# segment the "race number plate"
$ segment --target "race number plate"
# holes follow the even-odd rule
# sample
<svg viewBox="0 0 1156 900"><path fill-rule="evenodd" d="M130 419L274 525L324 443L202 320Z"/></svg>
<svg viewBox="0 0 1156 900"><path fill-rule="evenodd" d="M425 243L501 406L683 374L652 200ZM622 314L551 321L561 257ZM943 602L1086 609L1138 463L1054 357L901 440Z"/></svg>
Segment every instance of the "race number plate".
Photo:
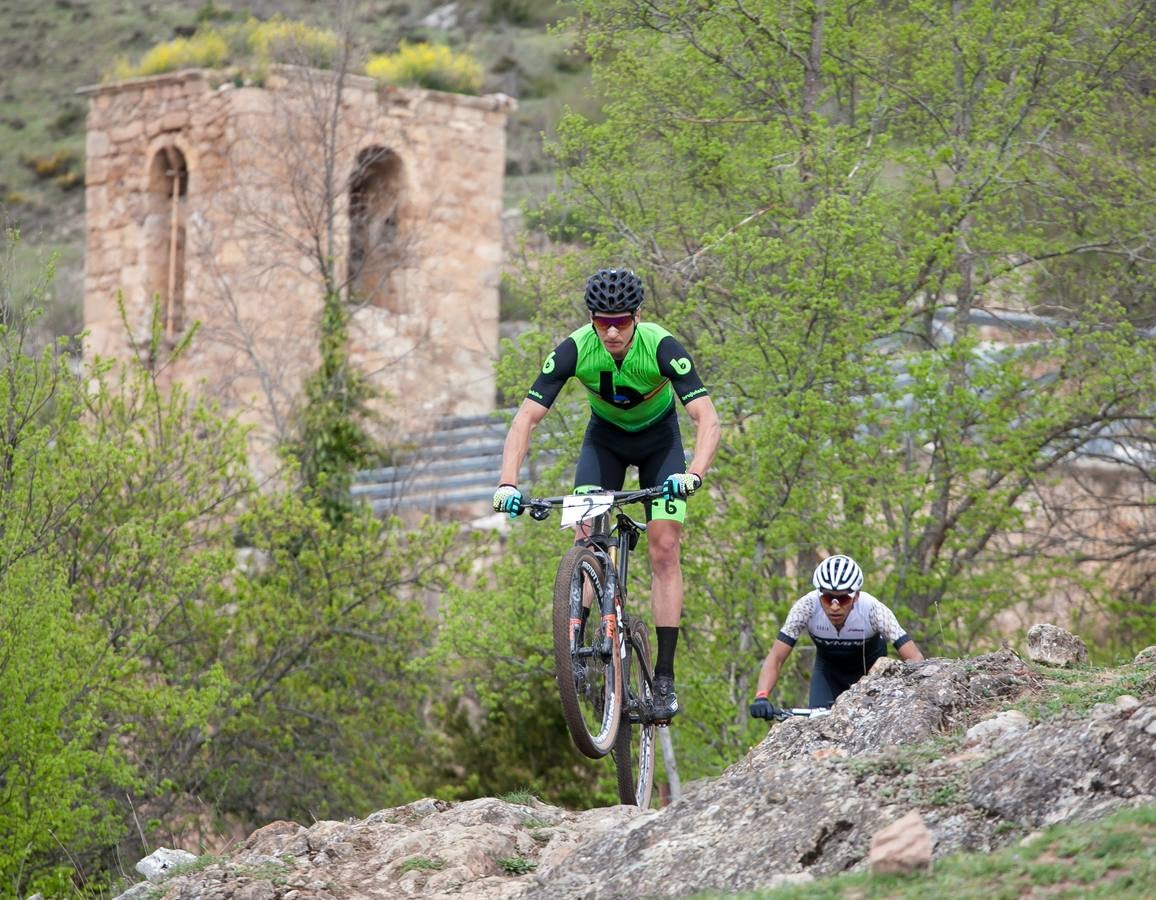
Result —
<svg viewBox="0 0 1156 900"><path fill-rule="evenodd" d="M564 497L561 518L561 527L571 527L582 521L590 520L610 511L613 501L613 494L609 493L592 493Z"/></svg>

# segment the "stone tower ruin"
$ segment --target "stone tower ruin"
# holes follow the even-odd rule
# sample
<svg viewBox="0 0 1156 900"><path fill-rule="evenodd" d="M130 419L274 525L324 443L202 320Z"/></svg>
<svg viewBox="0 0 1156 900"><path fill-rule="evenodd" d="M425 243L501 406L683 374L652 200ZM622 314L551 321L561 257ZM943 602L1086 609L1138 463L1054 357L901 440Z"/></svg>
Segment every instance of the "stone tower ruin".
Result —
<svg viewBox="0 0 1156 900"><path fill-rule="evenodd" d="M415 89L383 88L368 78L290 67L274 67L261 86L236 85L221 72L191 70L82 89L89 99L86 159L85 323L90 354L119 359L147 350L154 327L171 348L198 322L189 350L164 370L166 377L219 400L223 408L253 427L253 454L258 471L270 468L274 444L287 435L304 379L317 368L320 312L327 289L341 293L350 312L350 355L385 396L383 413L401 435L419 431L439 417L486 414L494 409L506 120L515 103L503 94L475 97Z"/></svg>

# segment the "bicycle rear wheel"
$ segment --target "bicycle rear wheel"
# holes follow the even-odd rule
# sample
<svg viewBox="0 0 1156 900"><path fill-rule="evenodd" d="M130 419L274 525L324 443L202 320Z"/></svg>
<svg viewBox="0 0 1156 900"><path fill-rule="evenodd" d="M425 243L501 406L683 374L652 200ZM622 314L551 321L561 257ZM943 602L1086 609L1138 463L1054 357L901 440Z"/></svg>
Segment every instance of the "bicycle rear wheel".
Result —
<svg viewBox="0 0 1156 900"><path fill-rule="evenodd" d="M652 694L652 672L649 642L649 630L646 623L638 617L627 617L625 628L627 643L627 655L624 671L627 687L622 720L614 750L619 798L622 803L636 805L644 809L650 806L655 771L656 726L648 720L648 707Z"/></svg>
<svg viewBox="0 0 1156 900"><path fill-rule="evenodd" d="M600 617L598 601L603 589L603 571L597 556L587 547L576 545L569 550L560 563L555 582L553 620L555 671L564 717L574 743L581 753L595 759L605 757L615 745L622 713L622 661L619 649L617 616ZM590 616L583 627L583 590L588 598L593 598Z"/></svg>

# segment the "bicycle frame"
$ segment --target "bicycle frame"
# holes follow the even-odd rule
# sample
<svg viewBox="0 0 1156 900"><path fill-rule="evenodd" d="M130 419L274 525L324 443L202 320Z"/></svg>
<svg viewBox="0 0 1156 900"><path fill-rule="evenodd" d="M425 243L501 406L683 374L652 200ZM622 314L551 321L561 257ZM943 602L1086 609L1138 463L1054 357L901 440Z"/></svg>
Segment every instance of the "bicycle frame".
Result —
<svg viewBox="0 0 1156 900"><path fill-rule="evenodd" d="M622 510L625 503L644 501L663 496L661 487L642 490L530 499L525 505L533 518L543 521L555 507L562 507L562 527L578 527L577 541L563 556L555 582L553 619L555 670L564 718L578 751L595 760L613 752L620 801L648 807L653 785L656 723L650 718L650 698L654 692L648 632L644 617L626 614L629 557L647 526ZM599 610L597 619L593 614L595 602Z"/></svg>
<svg viewBox="0 0 1156 900"><path fill-rule="evenodd" d="M619 651L624 651L622 644L624 640L623 624L620 613L624 615L628 597L627 589L630 553L636 548L639 536L647 530L647 524L636 520L615 506L616 525L612 530L609 524L610 514L606 513L597 517L589 535L582 540L590 547L602 564L606 574L603 597L599 598L599 604L602 614L620 616L618 621ZM616 596L620 603L614 604Z"/></svg>
<svg viewBox="0 0 1156 900"><path fill-rule="evenodd" d="M619 643L618 652L625 655L623 622L621 615L625 613L630 552L637 546L639 535L647 530L648 524L637 521L621 510L622 504L663 497L662 488L649 488L640 490L612 492L613 499L610 509L590 519L589 534L578 543L585 543L602 563L605 577L602 596L597 598L601 617L615 616ZM526 505L533 519L541 521L547 518L551 510L583 495L571 495L567 497L531 498ZM616 520L615 527L611 530L610 521L612 511ZM603 652L609 652L610 648L603 646Z"/></svg>

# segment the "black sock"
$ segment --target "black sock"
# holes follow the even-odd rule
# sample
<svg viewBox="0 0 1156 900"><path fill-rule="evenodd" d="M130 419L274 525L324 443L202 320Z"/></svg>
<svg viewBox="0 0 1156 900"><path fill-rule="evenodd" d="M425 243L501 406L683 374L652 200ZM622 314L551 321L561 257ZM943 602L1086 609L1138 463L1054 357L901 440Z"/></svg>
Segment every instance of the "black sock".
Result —
<svg viewBox="0 0 1156 900"><path fill-rule="evenodd" d="M656 676L662 675L674 678L674 660L679 631L679 627L664 627L656 626L657 642L658 646L654 672Z"/></svg>

